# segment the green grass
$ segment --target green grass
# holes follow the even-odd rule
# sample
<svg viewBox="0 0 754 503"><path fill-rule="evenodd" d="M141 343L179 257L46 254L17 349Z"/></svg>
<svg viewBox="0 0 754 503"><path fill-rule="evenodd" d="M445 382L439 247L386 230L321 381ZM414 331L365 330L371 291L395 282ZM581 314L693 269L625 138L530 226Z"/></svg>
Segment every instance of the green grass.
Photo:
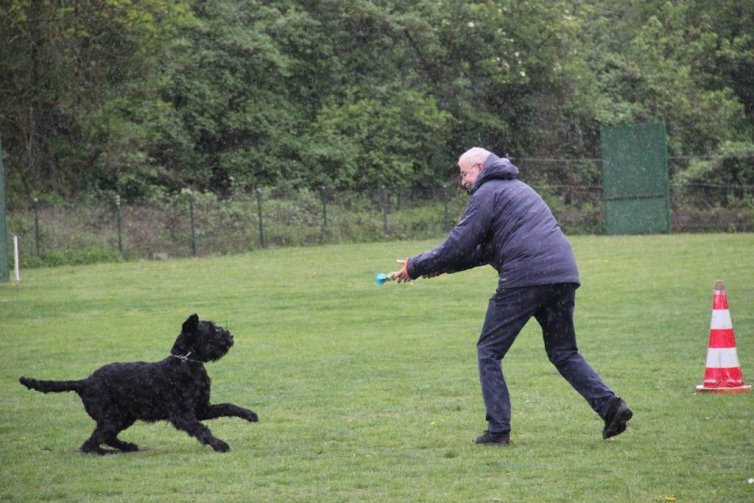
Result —
<svg viewBox="0 0 754 503"><path fill-rule="evenodd" d="M266 250L240 256L157 262L136 262L22 271L21 284L0 284L0 500L93 502L174 501L239 502L256 501L300 501L729 502L754 500L754 424L754 394L728 396L695 394L704 374L714 280L725 280L743 373L749 385L754 378L754 235L677 235L644 237L572 237L583 281L577 296L576 324L581 352L636 412L627 432L611 441L601 440L602 422L546 361L537 324L528 324L504 362L513 402L512 446L504 448L474 446L471 439L486 427L477 376L475 346L487 302L497 284L494 270L484 268L407 285L374 286L374 273L395 268L392 259L432 247L437 241L405 242ZM184 319L193 312L228 326L236 335L236 347L223 359L207 367L213 379L213 402L233 401L260 414L258 425L229 418L206 422L216 435L231 444L232 452L220 455L164 423L135 425L120 436L144 449L137 453L98 457L76 451L94 427L74 393L44 395L26 390L16 380L22 375L44 378L79 378L110 361L155 360L165 357Z"/></svg>

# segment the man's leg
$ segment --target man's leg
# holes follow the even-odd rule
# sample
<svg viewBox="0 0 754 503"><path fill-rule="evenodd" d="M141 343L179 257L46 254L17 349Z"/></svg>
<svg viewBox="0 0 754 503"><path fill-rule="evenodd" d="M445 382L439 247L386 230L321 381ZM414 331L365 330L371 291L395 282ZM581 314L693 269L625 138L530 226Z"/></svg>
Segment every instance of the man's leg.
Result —
<svg viewBox="0 0 754 503"><path fill-rule="evenodd" d="M538 299L541 295L542 287L531 288L499 289L490 300L483 327L477 347L480 381L485 407L489 433L501 433L510 431L511 410L509 392L502 371L501 361L526 323L531 317L538 307Z"/></svg>
<svg viewBox="0 0 754 503"><path fill-rule="evenodd" d="M548 357L562 375L571 385L578 392L583 396L595 412L605 419L611 406L618 398L614 392L606 385L598 374L584 359L579 353L577 348L573 318L576 285L562 284L553 286L553 293L551 299L534 315L542 328L545 347Z"/></svg>

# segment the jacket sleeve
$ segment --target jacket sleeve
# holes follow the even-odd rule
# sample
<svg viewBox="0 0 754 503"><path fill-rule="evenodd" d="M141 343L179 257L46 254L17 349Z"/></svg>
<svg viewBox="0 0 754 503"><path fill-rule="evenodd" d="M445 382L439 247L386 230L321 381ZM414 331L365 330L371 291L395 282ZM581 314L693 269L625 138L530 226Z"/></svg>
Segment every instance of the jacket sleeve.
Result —
<svg viewBox="0 0 754 503"><path fill-rule="evenodd" d="M493 257L493 250L490 241L486 241L477 246L472 255L468 257L468 260L460 260L457 263L446 268L445 273L456 273L476 267L491 264Z"/></svg>
<svg viewBox="0 0 754 503"><path fill-rule="evenodd" d="M490 246L487 242L487 235L490 228L493 215L493 204L494 191L484 190L483 186L471 196L462 218L443 243L431 250L425 252L409 259L408 268L409 275L413 278L436 272L457 272L488 263L492 257Z"/></svg>

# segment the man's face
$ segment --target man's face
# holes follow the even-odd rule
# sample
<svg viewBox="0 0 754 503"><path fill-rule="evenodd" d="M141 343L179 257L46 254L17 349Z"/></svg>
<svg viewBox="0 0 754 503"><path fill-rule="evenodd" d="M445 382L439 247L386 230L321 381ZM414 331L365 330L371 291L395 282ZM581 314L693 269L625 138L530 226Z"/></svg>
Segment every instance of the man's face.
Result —
<svg viewBox="0 0 754 503"><path fill-rule="evenodd" d="M459 163L460 174L461 176L461 185L468 190L474 183L477 178L483 167L483 164L479 162L474 163L464 160Z"/></svg>

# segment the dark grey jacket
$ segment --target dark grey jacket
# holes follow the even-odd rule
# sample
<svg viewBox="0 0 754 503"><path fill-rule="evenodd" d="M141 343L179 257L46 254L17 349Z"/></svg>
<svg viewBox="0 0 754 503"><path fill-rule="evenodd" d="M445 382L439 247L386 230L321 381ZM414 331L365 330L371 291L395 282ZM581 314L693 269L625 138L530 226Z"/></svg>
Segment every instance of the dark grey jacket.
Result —
<svg viewBox="0 0 754 503"><path fill-rule="evenodd" d="M499 272L499 287L506 288L565 283L579 283L579 277L574 255L569 242L558 225L550 209L539 195L528 185L516 179L519 170L508 160L492 154L486 159L483 169L470 189L470 199L461 220L443 243L434 249L409 259L408 272L412 279L433 272L452 273L487 264L491 265Z"/></svg>

